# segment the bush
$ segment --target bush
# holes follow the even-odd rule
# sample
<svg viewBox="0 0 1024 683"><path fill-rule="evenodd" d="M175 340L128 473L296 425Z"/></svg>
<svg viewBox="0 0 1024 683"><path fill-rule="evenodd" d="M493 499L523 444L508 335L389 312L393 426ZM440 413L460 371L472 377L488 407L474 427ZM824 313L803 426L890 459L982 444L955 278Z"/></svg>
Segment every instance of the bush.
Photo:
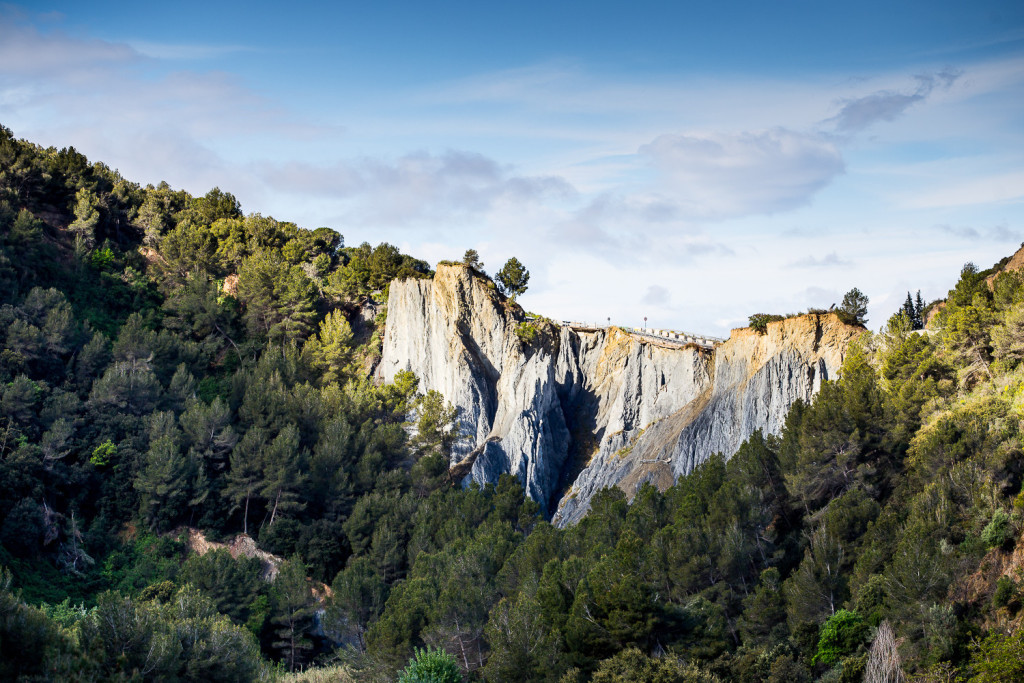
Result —
<svg viewBox="0 0 1024 683"><path fill-rule="evenodd" d="M454 656L441 649L435 650L430 648L422 649L416 648L414 657L410 660L409 665L399 674L398 683L461 683L463 679Z"/></svg>
<svg viewBox="0 0 1024 683"><path fill-rule="evenodd" d="M760 334L766 334L768 323L785 319L785 317L780 315L774 314L759 313L749 316L749 327Z"/></svg>
<svg viewBox="0 0 1024 683"><path fill-rule="evenodd" d="M1017 587L1014 581L1010 578L1006 576L1001 576L997 581L996 587L992 599L992 604L995 609L1007 606L1014 602L1017 594Z"/></svg>
<svg viewBox="0 0 1024 683"><path fill-rule="evenodd" d="M105 467L110 464L111 458L117 454L117 448L109 438L106 441L95 449L90 457L90 463L99 468Z"/></svg>
<svg viewBox="0 0 1024 683"><path fill-rule="evenodd" d="M855 653L858 648L867 641L870 631L870 627L858 613L841 609L829 618L822 628L817 651L813 659L814 664L820 663L831 665L838 663L843 658Z"/></svg>
<svg viewBox="0 0 1024 683"><path fill-rule="evenodd" d="M538 330L532 323L526 322L522 322L517 325L516 334L520 341L524 344L529 344L536 340L538 334Z"/></svg>
<svg viewBox="0 0 1024 683"><path fill-rule="evenodd" d="M988 548L1002 547L1009 540L1012 534L1009 515L1003 509L997 509L993 515L991 520L982 532L982 540Z"/></svg>

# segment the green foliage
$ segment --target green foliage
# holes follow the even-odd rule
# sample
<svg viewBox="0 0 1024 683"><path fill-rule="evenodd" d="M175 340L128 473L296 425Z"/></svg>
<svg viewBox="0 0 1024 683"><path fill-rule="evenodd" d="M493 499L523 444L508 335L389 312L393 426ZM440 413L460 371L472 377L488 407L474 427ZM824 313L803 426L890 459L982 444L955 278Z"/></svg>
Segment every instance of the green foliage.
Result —
<svg viewBox="0 0 1024 683"><path fill-rule="evenodd" d="M769 323L785 319L785 316L774 314L759 313L749 316L748 324L751 329L762 335L767 333L767 326Z"/></svg>
<svg viewBox="0 0 1024 683"><path fill-rule="evenodd" d="M836 308L836 312L842 321L850 325L864 326L867 322L866 314L869 301L868 297L861 292L858 288L854 288L845 294L840 306Z"/></svg>
<svg viewBox="0 0 1024 683"><path fill-rule="evenodd" d="M348 321L340 310L334 310L321 322L318 335L309 339L303 351L312 357L312 364L322 373L321 382L325 384L343 380L348 373L348 368L353 356L353 334Z"/></svg>
<svg viewBox="0 0 1024 683"><path fill-rule="evenodd" d="M905 316L911 330L920 330L924 329L924 306L919 289L915 298L912 298L909 291L907 293L907 298L900 311Z"/></svg>
<svg viewBox="0 0 1024 683"><path fill-rule="evenodd" d="M300 559L294 557L282 564L272 585L270 598L272 609L271 621L275 626L275 639L272 645L279 651L290 672L301 665L305 658L305 653L312 649L312 645L307 636L312 627L312 617L316 610L313 604L309 585L307 579L307 569Z"/></svg>
<svg viewBox="0 0 1024 683"><path fill-rule="evenodd" d="M387 243L383 243L375 247L365 242L356 248L347 248L342 251L346 262L328 277L325 290L330 294L343 299L352 299L379 291L384 291L392 280L397 279L419 278L431 275L431 271L425 262L401 254L397 248Z"/></svg>
<svg viewBox="0 0 1024 683"><path fill-rule="evenodd" d="M126 594L134 594L147 587L174 578L181 563L183 547L179 541L171 537L143 534L133 541L125 543L108 554L104 560L101 572L109 587Z"/></svg>
<svg viewBox="0 0 1024 683"><path fill-rule="evenodd" d="M1012 528L1010 522L1010 516L1006 511L1000 508L995 511L991 519L982 531L981 538L988 548L999 547L1006 543L1012 536Z"/></svg>
<svg viewBox="0 0 1024 683"><path fill-rule="evenodd" d="M520 342L525 345L529 345L535 341L538 337L538 331L534 324L525 321L517 324L515 332Z"/></svg>
<svg viewBox="0 0 1024 683"><path fill-rule="evenodd" d="M89 256L89 262L92 268L101 271L111 271L116 259L115 255L109 247L103 249L91 252Z"/></svg>
<svg viewBox="0 0 1024 683"><path fill-rule="evenodd" d="M508 297L513 301L527 290L530 274L520 262L515 257L511 257L495 275L495 280L502 294Z"/></svg>
<svg viewBox="0 0 1024 683"><path fill-rule="evenodd" d="M227 618L217 614L210 603L191 587L184 587L175 593L167 603L138 601L111 593L102 594L98 599L95 613L80 625L80 639L96 666L97 679L109 679L123 672L136 676L144 672L155 679L177 678L179 670L187 672L186 680L249 681L264 674L264 665L260 659L257 643L250 633L231 624Z"/></svg>
<svg viewBox="0 0 1024 683"><path fill-rule="evenodd" d="M259 559L242 556L234 559L226 549L216 549L201 555L193 554L184 562L175 579L179 586L190 585L198 590L213 603L218 612L227 616L236 624L246 625L260 609L256 601L266 593L263 578L263 564Z"/></svg>
<svg viewBox="0 0 1024 683"><path fill-rule="evenodd" d="M478 252L474 249L467 249L463 257L462 263L477 271L483 274L484 264L480 261Z"/></svg>
<svg viewBox="0 0 1024 683"><path fill-rule="evenodd" d="M1019 595L1018 587L1012 578L1005 576L1000 576L997 581L995 590L992 597L992 606L997 609L1002 607L1006 607L1017 602Z"/></svg>
<svg viewBox="0 0 1024 683"><path fill-rule="evenodd" d="M840 609L826 621L822 628L814 662L832 665L837 663L842 659L854 653L867 642L870 634L870 627L858 613Z"/></svg>
<svg viewBox="0 0 1024 683"><path fill-rule="evenodd" d="M969 680L973 683L992 683L1024 679L1024 631L1019 630L1009 636L998 632L991 632L977 647L972 657L970 669L973 675Z"/></svg>
<svg viewBox="0 0 1024 683"><path fill-rule="evenodd" d="M69 675L71 671L70 661L73 651L73 641L45 613L24 603L12 589L12 575L8 569L0 566L0 680L46 680L51 676Z"/></svg>
<svg viewBox="0 0 1024 683"><path fill-rule="evenodd" d="M105 467L109 465L112 459L117 453L117 449L111 440L108 439L94 449L89 459L90 463L99 468Z"/></svg>
<svg viewBox="0 0 1024 683"><path fill-rule="evenodd" d="M399 683L460 683L463 679L455 659L452 655L443 650L427 648L417 650L407 666L399 675L398 679Z"/></svg>
<svg viewBox="0 0 1024 683"><path fill-rule="evenodd" d="M649 657L637 648L629 648L602 662L590 680L594 683L717 683L718 677L691 664L687 665L672 657L657 659Z"/></svg>
<svg viewBox="0 0 1024 683"><path fill-rule="evenodd" d="M456 408L446 402L439 392L430 390L416 402L417 419L415 436L409 443L421 456L433 454L444 456L446 462L451 449L458 437L459 427Z"/></svg>

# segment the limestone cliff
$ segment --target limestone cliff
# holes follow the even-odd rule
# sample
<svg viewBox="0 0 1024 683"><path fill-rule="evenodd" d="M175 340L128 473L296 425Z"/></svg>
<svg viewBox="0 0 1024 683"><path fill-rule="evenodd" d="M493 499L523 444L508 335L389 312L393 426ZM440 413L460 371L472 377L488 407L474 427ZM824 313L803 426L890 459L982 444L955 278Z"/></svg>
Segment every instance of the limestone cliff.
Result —
<svg viewBox="0 0 1024 683"><path fill-rule="evenodd" d="M664 488L715 452L731 454L755 428L778 433L791 402L812 397L823 381L836 376L849 341L860 332L830 315L808 315L771 324L765 336L746 329L734 330L730 339L713 350L660 342L617 329L582 330L548 324L535 341L523 342L516 333L520 321L488 282L460 265L440 266L433 280L397 281L391 284L382 357L376 374L389 382L399 370L411 370L420 377L422 390L439 390L459 411L461 437L452 454L452 466L478 482L493 482L506 471L520 478L531 497L544 505L557 524L573 523L585 513L591 496L602 487L619 485L631 496L642 482L651 481Z"/></svg>

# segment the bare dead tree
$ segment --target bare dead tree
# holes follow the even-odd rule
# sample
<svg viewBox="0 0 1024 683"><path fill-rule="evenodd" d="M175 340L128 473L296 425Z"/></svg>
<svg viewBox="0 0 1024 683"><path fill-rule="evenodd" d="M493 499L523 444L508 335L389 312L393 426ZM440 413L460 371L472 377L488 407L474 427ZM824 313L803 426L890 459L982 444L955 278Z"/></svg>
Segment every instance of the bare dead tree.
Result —
<svg viewBox="0 0 1024 683"><path fill-rule="evenodd" d="M896 638L888 621L882 621L870 650L869 657L864 678L864 683L904 683L906 679L901 667Z"/></svg>

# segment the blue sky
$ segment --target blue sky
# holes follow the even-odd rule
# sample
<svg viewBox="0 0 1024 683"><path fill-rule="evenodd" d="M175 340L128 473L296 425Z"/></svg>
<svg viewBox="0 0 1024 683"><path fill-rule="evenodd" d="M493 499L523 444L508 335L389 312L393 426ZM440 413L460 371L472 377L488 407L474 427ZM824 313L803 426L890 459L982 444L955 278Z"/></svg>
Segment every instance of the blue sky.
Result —
<svg viewBox="0 0 1024 683"><path fill-rule="evenodd" d="M389 241L433 263L476 247L491 271L514 254L533 272L524 306L552 317L662 326L724 335L754 312L790 312L837 302L854 285L869 294L871 326L879 327L912 289L929 299L945 294L965 260L986 267L1024 242L1024 6L1018 2L851 3L731 2L161 3L61 2L0 5L0 123L40 145L73 146L144 184L164 180L198 194L216 185L237 195L246 211L339 230L349 243Z"/></svg>

